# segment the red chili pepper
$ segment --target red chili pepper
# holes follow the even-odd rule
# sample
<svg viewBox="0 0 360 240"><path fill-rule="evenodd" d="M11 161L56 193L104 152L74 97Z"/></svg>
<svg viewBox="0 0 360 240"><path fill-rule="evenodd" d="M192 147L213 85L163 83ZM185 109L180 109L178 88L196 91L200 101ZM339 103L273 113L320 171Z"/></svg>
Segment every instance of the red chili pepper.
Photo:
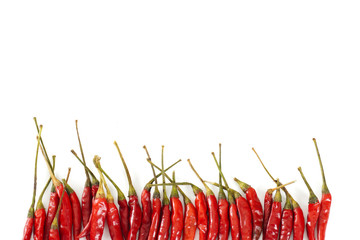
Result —
<svg viewBox="0 0 360 240"><path fill-rule="evenodd" d="M100 176L100 178L104 184L107 194L106 198L108 207L107 212L107 221L111 238L113 240L122 240L124 239L121 231L120 220L120 219L117 207L114 203L114 199L106 182L103 176L103 174L101 170L102 169L100 163L100 158L94 158L94 163L99 172Z"/></svg>
<svg viewBox="0 0 360 240"><path fill-rule="evenodd" d="M72 209L73 225L73 234L74 236L78 236L80 234L81 230L81 224L82 218L80 202L76 194L72 188L64 181L63 181L67 192L69 195Z"/></svg>
<svg viewBox="0 0 360 240"><path fill-rule="evenodd" d="M207 203L209 210L209 230L207 234L207 239L212 240L216 239L218 235L219 227L219 219L218 206L216 198L214 194L210 188L208 187L204 181L196 171L192 165L190 159L188 159L188 162L191 168L196 175L203 184L206 189L206 197Z"/></svg>
<svg viewBox="0 0 360 240"><path fill-rule="evenodd" d="M32 234L34 223L34 214L35 198L36 194L37 176L37 162L39 149L41 136L42 127L40 124L40 130L38 130L37 145L35 161L34 174L34 182L33 193L32 202L30 207L28 211L27 219L25 225L23 233L23 239L30 240Z"/></svg>
<svg viewBox="0 0 360 240"><path fill-rule="evenodd" d="M151 222L152 209L151 208L151 195L150 191L151 187L147 185L146 185L143 190L141 195L142 215L142 221L140 229L139 234L138 240L146 240L148 236L150 228Z"/></svg>
<svg viewBox="0 0 360 240"><path fill-rule="evenodd" d="M290 194L286 194L286 201L282 214L281 220L280 237L279 239L282 240L288 240L290 239L293 228L294 216L292 208L291 199L289 195Z"/></svg>
<svg viewBox="0 0 360 240"><path fill-rule="evenodd" d="M54 218L56 214L56 211L58 207L59 203L59 198L56 192L55 186L52 183L52 185L49 202L48 209L45 222L44 239L48 239L49 237L51 225Z"/></svg>
<svg viewBox="0 0 360 240"><path fill-rule="evenodd" d="M179 197L179 196L176 185L173 185L172 190L170 197L170 200L172 209L171 218L171 222L172 226L171 227L171 231L170 240L180 240L181 238L184 225L183 207ZM175 172L173 172L173 181L175 184Z"/></svg>
<svg viewBox="0 0 360 240"><path fill-rule="evenodd" d="M238 210L240 222L241 236L243 240L251 240L252 238L252 217L251 210L249 204L245 198L241 196L239 192L233 191L233 192Z"/></svg>
<svg viewBox="0 0 360 240"><path fill-rule="evenodd" d="M151 223L147 240L154 240L156 239L160 221L161 210L161 206L160 193L157 185L153 194L153 202L152 206L153 208L152 210ZM153 172L156 184L157 184L157 179L155 175L155 171L154 170L152 166L152 168Z"/></svg>
<svg viewBox="0 0 360 240"><path fill-rule="evenodd" d="M141 209L135 189L133 186L129 171L127 167L124 159L116 141L114 143L119 153L120 157L125 169L129 184L129 197L130 217L130 229L127 238L127 240L135 240L139 229L140 228L142 215Z"/></svg>
<svg viewBox="0 0 360 240"><path fill-rule="evenodd" d="M304 175L300 166L298 169L308 189L310 194L309 198L308 211L306 226L307 234L309 240L315 240L315 233L316 223L317 223L320 211L320 203L318 199L311 188Z"/></svg>
<svg viewBox="0 0 360 240"><path fill-rule="evenodd" d="M284 186L282 189L286 194L288 194L292 201L293 206L294 218L294 226L293 224L294 231L294 235L293 239L296 240L301 240L303 239L304 229L304 216L302 210L299 205L290 194ZM264 169L272 180L276 183L277 183L277 180L272 176L263 163L261 159L257 153L254 148L252 148L258 159L262 165ZM280 181L278 184L281 185Z"/></svg>
<svg viewBox="0 0 360 240"><path fill-rule="evenodd" d="M49 236L49 240L60 240L60 235L58 223L59 219L59 212L61 211L63 198L65 193L65 191L62 191L61 198L60 196L60 201L57 209L56 214L51 225Z"/></svg>
<svg viewBox="0 0 360 240"><path fill-rule="evenodd" d="M322 194L320 212L318 221L317 232L317 236L318 240L324 240L325 238L326 229L329 217L332 199L332 197L326 183L325 175L321 159L316 140L314 137L313 139L316 149L318 156L320 166L321 170L323 183L322 188Z"/></svg>
<svg viewBox="0 0 360 240"><path fill-rule="evenodd" d="M229 225L230 227L229 218L229 202L227 201L225 193L223 189L221 173L219 173L219 185L218 202L219 222L219 240L227 240L229 235ZM221 144L219 144L219 166L221 171L221 163L222 165L221 158ZM212 152L212 154L215 160L216 160L216 158L214 152Z"/></svg>
<svg viewBox="0 0 360 240"><path fill-rule="evenodd" d="M38 200L36 209L35 214L35 220L34 239L37 240L43 240L44 236L44 229L46 218L46 212L44 206L42 202L42 198L47 188L51 181L51 177L47 182L43 190L40 195Z"/></svg>
<svg viewBox="0 0 360 240"><path fill-rule="evenodd" d="M258 240L260 237L262 231L263 223L263 211L261 203L254 188L253 188L249 185L235 178L234 180L238 183L240 187L246 195L247 200L249 204L252 214L253 237L252 239L254 240Z"/></svg>
<svg viewBox="0 0 360 240"><path fill-rule="evenodd" d="M265 235L266 229L270 215L271 211L271 207L273 202L272 192L273 193L272 189L268 189L266 193L265 192L264 203L264 212L263 229L263 240L265 240Z"/></svg>
<svg viewBox="0 0 360 240"><path fill-rule="evenodd" d="M268 240L276 240L278 239L281 221L281 196L279 188L276 192L273 202L271 212L267 226L265 234L265 239Z"/></svg>

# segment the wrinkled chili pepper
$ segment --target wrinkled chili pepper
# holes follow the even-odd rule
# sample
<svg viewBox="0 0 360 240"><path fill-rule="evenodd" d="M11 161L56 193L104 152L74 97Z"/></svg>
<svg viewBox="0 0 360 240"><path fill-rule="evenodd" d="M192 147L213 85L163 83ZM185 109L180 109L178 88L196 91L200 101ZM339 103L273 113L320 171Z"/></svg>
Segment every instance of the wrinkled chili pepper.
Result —
<svg viewBox="0 0 360 240"><path fill-rule="evenodd" d="M92 215L90 225L90 240L97 240L102 239L102 236L104 231L106 218L108 209L104 191L103 186L104 182L103 178L100 178L100 182L98 190L93 202L92 211ZM100 157L96 155L93 160L94 164Z"/></svg>
<svg viewBox="0 0 360 240"><path fill-rule="evenodd" d="M60 240L60 235L58 223L59 219L59 214L61 210L62 203L65 192L66 191L62 191L61 198L60 196L60 201L57 209L56 214L51 225L50 231L49 234L49 240Z"/></svg>
<svg viewBox="0 0 360 240"><path fill-rule="evenodd" d="M221 173L219 173L219 186L218 201L219 221L219 240L227 240L229 235L229 228L230 224L229 219L229 202L227 201L225 193L223 189ZM219 144L219 166L221 171L221 163L222 165L221 158L221 144ZM213 157L216 162L216 158L214 152L212 152Z"/></svg>
<svg viewBox="0 0 360 240"><path fill-rule="evenodd" d="M298 169L308 189L310 194L309 199L308 208L308 212L306 224L307 235L309 239L310 240L315 240L315 233L316 223L317 223L320 211L320 203L318 199L311 188L304 175L300 166Z"/></svg>
<svg viewBox="0 0 360 240"><path fill-rule="evenodd" d="M326 229L329 217L332 199L332 197L326 183L325 175L322 162L317 144L316 140L317 139L313 138L317 153L321 170L323 183L322 186L322 194L320 211L317 228L317 236L318 240L324 240L325 238Z"/></svg>
<svg viewBox="0 0 360 240"><path fill-rule="evenodd" d="M253 238L252 236L252 240L258 240L260 237L262 231L263 221L263 211L261 203L254 188L253 188L249 185L235 178L234 180L236 181L242 190L246 195L246 198L249 204L252 214Z"/></svg>
<svg viewBox="0 0 360 240"><path fill-rule="evenodd" d="M37 144L35 161L34 174L34 182L33 193L32 202L30 208L29 207L27 218L23 232L23 239L30 240L32 234L34 223L34 210L36 193L37 179L37 162L41 136L42 127L40 124L40 130L38 130Z"/></svg>
<svg viewBox="0 0 360 240"><path fill-rule="evenodd" d="M56 214L56 211L58 207L59 203L59 198L56 192L55 186L52 183L52 185L49 202L48 209L45 222L44 237L44 239L48 239L49 237L51 225L54 218Z"/></svg>
<svg viewBox="0 0 360 240"><path fill-rule="evenodd" d="M83 226L86 226L89 222L92 209L92 194L91 190L92 188L88 171L86 168L86 163L83 150L79 132L78 127L78 120L75 120L75 123L78 141L79 143L79 147L81 152L82 160L84 164L84 169L86 178L84 186L84 188L81 199L81 211ZM91 238L88 236L86 236L86 239L88 240ZM96 190L95 188L94 191Z"/></svg>
<svg viewBox="0 0 360 240"><path fill-rule="evenodd" d="M66 181L63 180L63 182L65 186L66 191L69 195L72 209L73 225L73 235L76 236L80 234L81 230L81 224L82 218L81 211L81 207L79 199L75 192Z"/></svg>
<svg viewBox="0 0 360 240"><path fill-rule="evenodd" d="M71 240L72 238L72 211L70 199L68 194L65 191L64 195L63 200L61 207L59 220L60 224L60 235L62 240ZM53 172L49 162L45 156L45 161L47 165L51 178L56 190L58 196L61 197L62 194L65 190L63 186L60 181L56 178Z"/></svg>
<svg viewBox="0 0 360 240"><path fill-rule="evenodd" d="M173 185L170 197L171 206L172 210L171 217L171 225L172 223L171 229L170 240L180 240L181 238L184 225L183 207L181 202L179 198L179 196L176 185ZM173 172L173 181L175 184L175 172Z"/></svg>
<svg viewBox="0 0 360 240"><path fill-rule="evenodd" d="M268 223L266 228L265 237L266 240L276 240L278 239L281 221L281 196L280 189L277 189L276 192L273 202L271 211Z"/></svg>
<svg viewBox="0 0 360 240"><path fill-rule="evenodd" d="M203 184L206 189L206 197L207 205L209 209L209 229L207 235L207 239L212 240L216 239L218 235L219 227L219 219L218 206L216 198L214 194L204 181L196 171L194 167L192 165L190 159L188 159L188 162L191 168L196 175Z"/></svg>
<svg viewBox="0 0 360 240"><path fill-rule="evenodd" d="M151 216L152 212L151 205L151 192L150 194L151 187L147 184L144 188L141 195L142 215L142 221L140 229L139 234L138 240L146 240L148 236L150 228L151 222Z"/></svg>
<svg viewBox="0 0 360 240"><path fill-rule="evenodd" d="M302 240L305 228L305 224L303 212L299 205L290 194L284 186L282 189L286 194L288 194L292 201L294 216L294 222L293 226L294 230L294 234L293 239L296 240ZM277 183L277 181L270 173L265 166L261 159L253 147L252 149L257 157L264 169L272 180L276 183ZM278 184L281 185L280 181Z"/></svg>
<svg viewBox="0 0 360 240"><path fill-rule="evenodd" d="M46 218L46 213L45 208L42 202L42 198L45 192L51 181L51 179L50 177L40 195L38 200L36 209L35 214L35 221L34 236L34 240L38 240L40 239L42 240L44 237L44 229Z"/></svg>
<svg viewBox="0 0 360 240"><path fill-rule="evenodd" d="M289 194L286 194L286 202L284 207L283 210L281 218L280 239L281 240L288 240L290 239L293 228L293 222L294 218L291 201Z"/></svg>
<svg viewBox="0 0 360 240"><path fill-rule="evenodd" d="M129 171L127 167L124 159L116 141L114 141L114 143L117 149L124 167L128 179L129 185L129 197L130 217L130 227L129 232L127 238L127 240L135 240L139 229L140 228L142 215L141 209L135 189L133 186Z"/></svg>
<svg viewBox="0 0 360 240"><path fill-rule="evenodd" d="M263 240L265 240L265 235L266 229L270 215L271 211L271 207L273 202L273 198L272 196L273 192L272 189L268 189L265 194L264 201L264 211L263 228Z"/></svg>

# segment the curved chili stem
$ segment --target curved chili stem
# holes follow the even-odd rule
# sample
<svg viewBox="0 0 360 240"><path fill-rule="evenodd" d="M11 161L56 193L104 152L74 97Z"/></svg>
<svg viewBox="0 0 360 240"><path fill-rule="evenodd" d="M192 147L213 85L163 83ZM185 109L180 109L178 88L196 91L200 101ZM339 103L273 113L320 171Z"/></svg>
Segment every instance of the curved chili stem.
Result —
<svg viewBox="0 0 360 240"><path fill-rule="evenodd" d="M108 186L104 178L103 173L101 170L100 159L102 158L98 157L97 157L93 159L94 163L94 164L99 173L100 179L103 183L105 187L107 194L106 193L106 198L108 202L113 203L114 201L114 199Z"/></svg>
<svg viewBox="0 0 360 240"><path fill-rule="evenodd" d="M45 146L43 142L42 137L40 137L40 141L43 148L45 160L51 165L50 162L50 160L47 153ZM39 135L39 130L40 130L38 125L36 117L32 118L34 119L35 125L38 133Z"/></svg>
<svg viewBox="0 0 360 240"><path fill-rule="evenodd" d="M322 193L325 194L330 193L329 189L328 189L325 177L325 175L322 162L319 151L317 144L317 142L315 138L313 138L313 139L316 149L318 157L321 170L323 183L322 189Z"/></svg>
<svg viewBox="0 0 360 240"><path fill-rule="evenodd" d="M155 186L154 196L158 197L159 195L160 197L160 192L158 188L158 186ZM156 174L153 166L150 164L155 180L154 180L156 184L158 184L157 177L156 179ZM151 161L151 158L148 151L146 146L144 145L143 147L146 152L148 158L146 159L149 160Z"/></svg>
<svg viewBox="0 0 360 240"><path fill-rule="evenodd" d="M37 184L37 167L38 155L40 144L41 135L42 129L42 125L40 125L40 129L37 138L37 146L35 159L34 176L34 182L33 195L32 202L31 206L34 207L35 205L36 190Z"/></svg>
<svg viewBox="0 0 360 240"><path fill-rule="evenodd" d="M66 183L67 183L70 175L71 169L72 168L68 168L68 171L66 179Z"/></svg>
<svg viewBox="0 0 360 240"><path fill-rule="evenodd" d="M220 170L222 166L220 165L222 165L221 156L221 143L219 143L219 164ZM220 173L219 174L219 186L220 184L219 192L220 190L223 194L222 180L222 177ZM213 153L212 153L213 155L215 154Z"/></svg>
<svg viewBox="0 0 360 240"><path fill-rule="evenodd" d="M103 187L104 182L103 179L100 178L99 187L97 192L95 198L105 198L105 195ZM100 161L101 158L97 155L95 155L93 159L93 163L95 164L96 167L96 162ZM100 176L101 178L101 175Z"/></svg>
<svg viewBox="0 0 360 240"><path fill-rule="evenodd" d="M45 192L51 181L51 177L50 176L44 187L40 195L39 196L38 200L38 204L42 203L42 199ZM53 172L55 168L55 156L53 156L52 166Z"/></svg>
<svg viewBox="0 0 360 240"><path fill-rule="evenodd" d="M86 176L86 178L89 182L90 180L89 174L88 172L85 166L86 166L86 163L83 151L82 144L80 138L78 127L78 120L75 120L76 129L79 145L81 153L82 159L84 164L84 168Z"/></svg>
<svg viewBox="0 0 360 240"><path fill-rule="evenodd" d="M185 203L188 203L192 201L187 197L187 196L182 190L179 186L178 189L180 193L181 193L184 198ZM148 161L152 166L156 168L160 171L161 171L161 168L156 165L150 160L148 160ZM173 183L172 179L166 174L166 171L164 174L167 179L172 183ZM189 183L187 183L183 185L189 185L193 186L197 188L199 188L194 185L195 184ZM165 171L167 170L166 168Z"/></svg>
<svg viewBox="0 0 360 240"><path fill-rule="evenodd" d="M221 170L221 168L216 158L214 153L212 153L214 160L218 169L219 173L222 177L224 181L224 183L227 189L230 189L228 184Z"/></svg>
<svg viewBox="0 0 360 240"><path fill-rule="evenodd" d="M277 184L281 185L283 184L279 181L278 183L277 181L270 173L265 166L258 154L253 147L252 149L256 155L258 159L262 165L264 169L268 174L273 181ZM285 187L281 189L283 190L283 191L290 196L290 198L294 201L293 197L290 194Z"/></svg>
<svg viewBox="0 0 360 240"><path fill-rule="evenodd" d="M207 185L197 172L191 163L190 159L187 160L191 168L196 175L203 184L206 190L207 195L213 195L213 192L212 191Z"/></svg>
<svg viewBox="0 0 360 240"><path fill-rule="evenodd" d="M118 186L110 177L103 169L99 163L99 166L97 167L107 178L113 185L116 189L118 193L118 196L120 199L121 200L125 199L125 195L124 194L120 189Z"/></svg>
<svg viewBox="0 0 360 240"><path fill-rule="evenodd" d="M78 156L76 152L73 150L70 151L73 153L73 154L77 159L87 170L88 171L95 182L99 183L99 181L94 174L82 161Z"/></svg>
<svg viewBox="0 0 360 240"><path fill-rule="evenodd" d="M162 145L161 162L161 166L162 164L161 170L163 182L162 184L163 188L163 205L169 205L169 201L166 191L165 180L164 163L164 155L163 157L164 149L164 145Z"/></svg>
<svg viewBox="0 0 360 240"><path fill-rule="evenodd" d="M317 198L308 182L303 173L301 167L298 167L298 171L299 171L302 178L308 189L310 194L309 199L309 203L316 203L318 202L318 198Z"/></svg>
<svg viewBox="0 0 360 240"><path fill-rule="evenodd" d="M134 186L133 186L131 177L128 169L122 154L118 145L116 141L114 141L114 144L116 147L120 156L122 162L126 173L129 185L129 196L137 195L136 194L136 192Z"/></svg>

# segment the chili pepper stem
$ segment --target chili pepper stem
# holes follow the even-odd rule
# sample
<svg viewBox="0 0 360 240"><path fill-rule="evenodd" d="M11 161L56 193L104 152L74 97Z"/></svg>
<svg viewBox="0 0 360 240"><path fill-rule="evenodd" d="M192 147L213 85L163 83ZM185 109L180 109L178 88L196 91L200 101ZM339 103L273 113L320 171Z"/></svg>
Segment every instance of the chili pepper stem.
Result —
<svg viewBox="0 0 360 240"><path fill-rule="evenodd" d="M104 178L103 174L101 170L100 160L101 158L99 157L95 157L93 161L94 161L94 165L95 165L99 173L100 177L100 179L103 183L105 187L106 191L106 198L109 203L113 203L114 201L114 199L108 186Z"/></svg>
<svg viewBox="0 0 360 240"><path fill-rule="evenodd" d="M93 185L99 185L99 181L94 174L86 165L78 156L76 152L73 150L70 151L73 153L73 154L77 159L86 169L90 174L92 178L91 183Z"/></svg>
<svg viewBox="0 0 360 240"><path fill-rule="evenodd" d="M157 185L156 187L155 185L155 190L153 194L153 198L160 198L160 192ZM150 164L154 178L155 184L159 184L158 183L154 167L152 164ZM147 157L147 161L150 161L151 163L151 158L148 151L146 146L144 145L143 147L146 152L148 159Z"/></svg>
<svg viewBox="0 0 360 240"><path fill-rule="evenodd" d="M113 185L117 191L119 200L123 200L125 199L125 195L124 194L120 189L118 186L110 177L103 169L99 163L98 169L102 172L102 174L106 176L106 177Z"/></svg>
<svg viewBox="0 0 360 240"><path fill-rule="evenodd" d="M80 138L78 127L78 120L75 120L76 129L77 135L78 140L81 154L84 165L85 165L84 168L85 172L87 181L91 181L90 180L89 174L86 168L86 163L83 150L82 145Z"/></svg>
<svg viewBox="0 0 360 240"><path fill-rule="evenodd" d="M191 168L195 174L203 184L206 190L206 195L214 195L212 191L207 185L203 179L202 179L193 166L189 158L188 160L187 160Z"/></svg>
<svg viewBox="0 0 360 240"><path fill-rule="evenodd" d="M96 198L105 198L105 195L103 187L104 182L103 182L101 178L100 179L99 187L97 191L95 199ZM93 159L93 161L94 163L100 160L101 158L97 155L95 155Z"/></svg>
<svg viewBox="0 0 360 240"><path fill-rule="evenodd" d="M44 153L45 160L50 164L50 160L47 153L45 146L43 142L42 137L40 137L41 146L42 146ZM36 117L32 118L34 119L35 124L38 134L39 134L40 129L38 124L37 121Z"/></svg>
<svg viewBox="0 0 360 240"><path fill-rule="evenodd" d="M129 185L129 196L137 195L134 187L132 183L131 177L128 169L122 154L118 145L116 141L114 141L114 144L116 147L120 156L122 162L126 173Z"/></svg>
<svg viewBox="0 0 360 240"><path fill-rule="evenodd" d="M325 194L330 193L329 189L328 189L325 177L325 175L322 162L319 151L316 139L314 137L313 139L316 149L317 153L320 166L321 170L323 183L322 188L322 193Z"/></svg>
<svg viewBox="0 0 360 240"><path fill-rule="evenodd" d="M308 189L310 194L309 199L309 203L317 203L318 201L318 199L314 193L311 187L307 181L302 171L301 167L298 167L298 171L299 171L302 178Z"/></svg>
<svg viewBox="0 0 360 240"><path fill-rule="evenodd" d="M35 202L36 193L37 181L37 167L38 155L40 143L42 129L42 125L40 125L40 129L37 138L37 144L35 160L34 175L34 181L33 194L31 207L34 208Z"/></svg>

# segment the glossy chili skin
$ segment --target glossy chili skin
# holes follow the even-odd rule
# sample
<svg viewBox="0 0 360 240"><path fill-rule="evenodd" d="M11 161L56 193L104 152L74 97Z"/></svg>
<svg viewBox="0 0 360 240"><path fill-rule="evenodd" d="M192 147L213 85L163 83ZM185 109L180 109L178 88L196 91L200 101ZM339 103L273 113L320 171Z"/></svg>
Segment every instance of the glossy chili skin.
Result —
<svg viewBox="0 0 360 240"><path fill-rule="evenodd" d="M169 231L171 219L171 215L169 207L169 204L165 204L167 205L163 205L162 212L161 220L158 235L158 240L167 240L169 237Z"/></svg>
<svg viewBox="0 0 360 240"><path fill-rule="evenodd" d="M263 227L263 239L265 239L266 228L267 226L271 211L272 204L273 202L272 193L273 191L269 189L265 194L264 201L264 210Z"/></svg>
<svg viewBox="0 0 360 240"><path fill-rule="evenodd" d="M281 219L280 238L278 239L283 240L288 240L290 239L293 228L293 223L294 219L292 207L291 202L289 197L287 196L286 202L283 210Z"/></svg>
<svg viewBox="0 0 360 240"><path fill-rule="evenodd" d="M237 207L234 201L233 196L229 196L229 200L230 204L229 209L230 229L232 239L235 240L239 240L241 239L240 220L239 220ZM231 199L232 197L232 201Z"/></svg>
<svg viewBox="0 0 360 240"><path fill-rule="evenodd" d="M325 234L328 221L329 217L332 199L332 197L330 193L329 192L327 193L323 193L322 195L320 212L318 221L317 236L318 240L324 240L325 238Z"/></svg>
<svg viewBox="0 0 360 240"><path fill-rule="evenodd" d="M308 212L306 224L306 229L309 240L315 240L315 233L316 223L317 223L320 212L320 202L318 201L315 203L309 203L308 206Z"/></svg>
<svg viewBox="0 0 360 240"><path fill-rule="evenodd" d="M246 190L246 197L250 207L252 213L253 231L253 240L258 240L260 237L262 231L263 223L263 216L264 216L261 202L260 201L254 188L250 187Z"/></svg>
<svg viewBox="0 0 360 240"><path fill-rule="evenodd" d="M137 233L140 227L141 223L142 216L142 212L138 201L138 198L135 193L134 195L129 196L130 216L130 229L127 238L127 240L135 240L137 235Z"/></svg>
<svg viewBox="0 0 360 240"><path fill-rule="evenodd" d="M44 207L40 208L35 211L35 221L34 236L34 240L43 240L44 236L44 228L46 217L46 212Z"/></svg>
<svg viewBox="0 0 360 240"><path fill-rule="evenodd" d="M92 184L91 187L91 194L94 199L99 188L99 183L95 183L97 184Z"/></svg>
<svg viewBox="0 0 360 240"><path fill-rule="evenodd" d="M218 203L219 221L219 240L227 240L229 235L229 225L230 227L229 218L229 204L226 198L221 198L219 197Z"/></svg>
<svg viewBox="0 0 360 240"><path fill-rule="evenodd" d="M179 198L177 197L171 197L171 208L172 206L171 215L171 222L172 226L171 227L171 231L170 240L180 240L181 238L184 225L183 207L181 202Z"/></svg>
<svg viewBox="0 0 360 240"><path fill-rule="evenodd" d="M92 209L92 200L91 189L90 185L86 184L85 185L82 195L81 202L81 211L83 226L85 227L88 223L89 222ZM85 238L89 239L89 235Z"/></svg>
<svg viewBox="0 0 360 240"><path fill-rule="evenodd" d="M75 192L72 189L72 192L68 194L70 194L70 198L72 210L73 216L73 232L74 236L76 236L80 234L81 230L82 215L81 210L80 202Z"/></svg>
<svg viewBox="0 0 360 240"><path fill-rule="evenodd" d="M126 199L118 199L119 209L120 220L121 228L124 238L125 239L127 239L128 233L130 228L129 217L130 212L129 211L129 207Z"/></svg>
<svg viewBox="0 0 360 240"><path fill-rule="evenodd" d="M197 224L196 209L194 205L189 201L187 203L185 200L185 213L184 226L184 230L183 239L186 240L193 240L195 237L196 230Z"/></svg>
<svg viewBox="0 0 360 240"><path fill-rule="evenodd" d="M140 229L139 234L138 240L146 240L148 236L150 228L151 222L151 211L152 213L151 204L151 194L148 187L145 187L142 192L141 196L142 212L142 220Z"/></svg>
<svg viewBox="0 0 360 240"><path fill-rule="evenodd" d="M250 207L246 199L239 194L236 194L235 197L236 204L238 209L240 224L241 234L241 238L244 240L251 240L252 238L252 216Z"/></svg>
<svg viewBox="0 0 360 240"><path fill-rule="evenodd" d="M49 238L47 239L52 240L60 240L60 234L58 229L50 229L49 236Z"/></svg>
<svg viewBox="0 0 360 240"><path fill-rule="evenodd" d="M107 202L105 198L103 197L98 197L100 198L95 198L92 209L92 215L90 226L90 239L93 240L98 240L102 239L102 237L104 230L107 212Z"/></svg>
<svg viewBox="0 0 360 240"><path fill-rule="evenodd" d="M33 229L34 221L34 211L32 207L32 211L30 208L28 215L25 225L23 233L23 240L30 240L31 238L32 233Z"/></svg>
<svg viewBox="0 0 360 240"><path fill-rule="evenodd" d="M199 230L199 239L202 240L206 240L207 238L208 224L207 209L207 205L204 193L201 190L197 192L194 191L194 192L196 196L195 201L195 205L197 212L197 221L198 225L197 226Z"/></svg>
<svg viewBox="0 0 360 240"><path fill-rule="evenodd" d="M270 216L269 221L267 226L265 239L268 240L277 240L279 235L279 231L281 222L281 201L274 201L272 205L271 213Z"/></svg>
<svg viewBox="0 0 360 240"><path fill-rule="evenodd" d="M148 237L147 239L150 240L154 240L156 239L160 221L161 209L161 201L159 197L153 197L152 206L152 211L151 224Z"/></svg>
<svg viewBox="0 0 360 240"><path fill-rule="evenodd" d="M292 202L293 206L294 219L293 228L294 232L293 237L294 240L302 240L303 238L305 227L305 221L303 212L298 203L293 200Z"/></svg>
<svg viewBox="0 0 360 240"><path fill-rule="evenodd" d="M70 199L64 188L62 184L58 185L60 186L56 186L56 191L58 195L59 199L64 191L62 203L59 217L60 227L59 232L60 230L60 236L62 240L72 240L72 220L73 222L72 215L72 211Z"/></svg>
<svg viewBox="0 0 360 240"><path fill-rule="evenodd" d="M208 238L206 238L210 240L214 240L217 238L219 229L219 217L217 200L215 196L211 194L206 197L209 210L209 225Z"/></svg>
<svg viewBox="0 0 360 240"><path fill-rule="evenodd" d="M52 222L56 214L56 212L59 202L59 198L56 192L55 187L56 186L52 185L49 202L48 209L45 222L44 237L45 240L49 238L50 230Z"/></svg>
<svg viewBox="0 0 360 240"><path fill-rule="evenodd" d="M114 203L113 201L108 201L107 217L107 221L110 234L112 240L122 240L124 239L121 231L120 220L118 209Z"/></svg>

